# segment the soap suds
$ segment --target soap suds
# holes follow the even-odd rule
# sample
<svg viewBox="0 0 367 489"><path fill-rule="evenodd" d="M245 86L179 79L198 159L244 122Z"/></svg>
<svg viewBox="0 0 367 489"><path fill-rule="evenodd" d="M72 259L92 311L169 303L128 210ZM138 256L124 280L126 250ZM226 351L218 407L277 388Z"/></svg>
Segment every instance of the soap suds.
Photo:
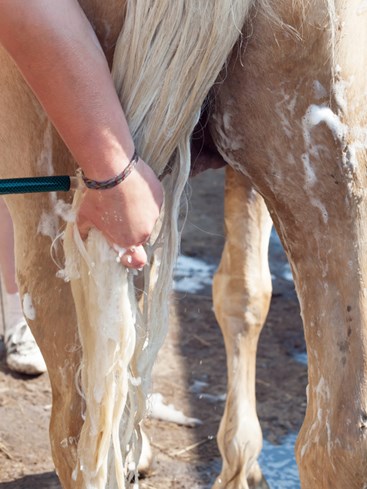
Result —
<svg viewBox="0 0 367 489"><path fill-rule="evenodd" d="M23 297L23 311L26 318L30 320L35 320L36 316L36 312L33 304L32 299L29 293L25 293Z"/></svg>
<svg viewBox="0 0 367 489"><path fill-rule="evenodd" d="M162 394L158 393L152 393L148 398L147 405L147 409L148 415L152 418L164 421L171 422L181 425L186 426L194 427L202 424L202 421L200 419L188 417L184 415L182 411L177 410L172 404L165 404Z"/></svg>

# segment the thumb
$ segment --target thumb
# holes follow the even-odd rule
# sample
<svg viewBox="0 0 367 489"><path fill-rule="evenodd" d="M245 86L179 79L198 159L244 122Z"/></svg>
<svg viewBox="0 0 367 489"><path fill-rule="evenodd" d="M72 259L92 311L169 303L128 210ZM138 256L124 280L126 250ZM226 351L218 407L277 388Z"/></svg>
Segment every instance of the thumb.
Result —
<svg viewBox="0 0 367 489"><path fill-rule="evenodd" d="M144 247L141 245L134 247L131 251L131 249L127 250L127 251L120 259L121 264L128 268L139 269L146 265L147 261L147 256Z"/></svg>

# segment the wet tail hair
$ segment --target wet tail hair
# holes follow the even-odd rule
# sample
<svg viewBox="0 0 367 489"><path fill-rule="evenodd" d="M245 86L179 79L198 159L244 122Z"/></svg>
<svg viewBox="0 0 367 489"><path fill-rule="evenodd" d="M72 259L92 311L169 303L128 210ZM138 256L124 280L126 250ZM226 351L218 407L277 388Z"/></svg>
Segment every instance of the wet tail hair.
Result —
<svg viewBox="0 0 367 489"><path fill-rule="evenodd" d="M144 272L144 290L140 303L136 303L133 279L113 258L113 254L98 231L92 232L85 245L80 239L75 225L70 224L65 237L65 253L77 311L79 333L83 350L80 389L85 401L85 420L78 445L78 465L74 477L82 475L86 489L125 488L129 470L136 468L129 455L136 461L140 452L140 438L139 424L144 415L146 397L149 387L153 363L166 335L168 320L168 306L174 265L178 252L180 236L178 221L181 199L188 179L190 167L190 138L200 114L201 107L239 36L246 16L254 0L128 0L124 25L116 45L112 73L116 88L138 152L160 177L164 174L163 182L165 193L164 209L155 234L156 239L146 248L153 267L146 266ZM74 206L78 208L80 195L76 195ZM159 256L165 259L159 264Z"/></svg>

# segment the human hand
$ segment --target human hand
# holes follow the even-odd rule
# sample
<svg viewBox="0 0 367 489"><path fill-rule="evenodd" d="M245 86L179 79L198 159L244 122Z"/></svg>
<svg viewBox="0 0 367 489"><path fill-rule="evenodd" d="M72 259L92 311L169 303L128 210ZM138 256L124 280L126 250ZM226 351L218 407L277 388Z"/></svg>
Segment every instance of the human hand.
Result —
<svg viewBox="0 0 367 489"><path fill-rule="evenodd" d="M131 268L140 268L146 264L147 258L143 245L149 238L158 217L163 200L163 192L161 184L152 170L140 159L132 172L125 180L115 187L102 190L86 189L84 195L77 218L79 230L83 238L87 237L89 231L93 226L102 232L111 245L126 249L128 250L120 259L122 264Z"/></svg>

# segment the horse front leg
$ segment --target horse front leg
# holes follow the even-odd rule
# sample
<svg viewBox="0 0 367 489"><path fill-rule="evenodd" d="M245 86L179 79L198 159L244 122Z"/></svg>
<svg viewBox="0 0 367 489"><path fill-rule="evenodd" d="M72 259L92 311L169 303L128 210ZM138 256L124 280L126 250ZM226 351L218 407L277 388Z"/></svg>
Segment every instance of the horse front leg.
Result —
<svg viewBox="0 0 367 489"><path fill-rule="evenodd" d="M262 445L262 434L256 412L255 383L257 342L268 312L271 296L271 280L268 263L268 246L272 223L262 198L255 191L246 177L228 167L226 171L225 202L225 216L226 240L219 268L214 278L213 291L215 314L222 331L226 348L228 384L226 405L218 435L218 443L223 461L222 471L215 484L214 488L239 489L259 489L268 487L262 475L257 461Z"/></svg>

